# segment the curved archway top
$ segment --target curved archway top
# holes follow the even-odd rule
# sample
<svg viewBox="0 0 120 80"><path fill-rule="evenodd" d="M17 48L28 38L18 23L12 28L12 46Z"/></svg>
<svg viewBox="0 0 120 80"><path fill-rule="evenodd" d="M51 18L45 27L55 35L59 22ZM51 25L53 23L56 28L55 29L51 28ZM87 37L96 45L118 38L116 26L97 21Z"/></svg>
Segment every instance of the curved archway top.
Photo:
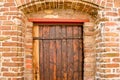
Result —
<svg viewBox="0 0 120 80"><path fill-rule="evenodd" d="M101 5L101 3L105 0L16 0L16 2L18 6L18 8L26 14L33 13L48 9L71 9L86 13L92 15L93 17L97 17L98 13L97 13L99 9L103 8Z"/></svg>

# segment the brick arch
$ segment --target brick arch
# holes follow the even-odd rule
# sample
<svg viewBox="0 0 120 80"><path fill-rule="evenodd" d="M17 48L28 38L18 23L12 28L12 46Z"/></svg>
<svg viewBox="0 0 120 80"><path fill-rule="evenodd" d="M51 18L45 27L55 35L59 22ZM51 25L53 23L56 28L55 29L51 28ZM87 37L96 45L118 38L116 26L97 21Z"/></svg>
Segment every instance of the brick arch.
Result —
<svg viewBox="0 0 120 80"><path fill-rule="evenodd" d="M95 17L99 14L97 13L99 9L103 8L105 1L103 0L75 0L77 1L73 0L52 0L54 1L50 0L16 0L16 1L18 8L26 14L37 12L38 12L42 10L51 9L69 9L78 10L78 11L86 13L93 16L94 17Z"/></svg>

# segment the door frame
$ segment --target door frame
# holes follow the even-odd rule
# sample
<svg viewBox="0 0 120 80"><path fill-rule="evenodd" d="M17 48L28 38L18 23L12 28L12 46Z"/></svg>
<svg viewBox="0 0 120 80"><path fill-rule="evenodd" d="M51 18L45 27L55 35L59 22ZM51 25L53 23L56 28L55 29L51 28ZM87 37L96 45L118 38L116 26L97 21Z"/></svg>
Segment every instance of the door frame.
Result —
<svg viewBox="0 0 120 80"><path fill-rule="evenodd" d="M43 18L45 19L41 18L43 19L39 18L31 18L27 19L31 22L33 22L34 27L33 25L33 37L39 37L39 24L45 24L45 25L49 24L53 24L58 23L56 24L60 23L58 24L64 24L62 25L67 24L79 24L87 22L89 22L89 19L51 19ZM32 52L33 60L33 80L40 80L39 76L40 78L40 71L39 73L40 69L40 66L38 66L39 64L39 54L38 56L39 52L39 40L33 40L33 54Z"/></svg>

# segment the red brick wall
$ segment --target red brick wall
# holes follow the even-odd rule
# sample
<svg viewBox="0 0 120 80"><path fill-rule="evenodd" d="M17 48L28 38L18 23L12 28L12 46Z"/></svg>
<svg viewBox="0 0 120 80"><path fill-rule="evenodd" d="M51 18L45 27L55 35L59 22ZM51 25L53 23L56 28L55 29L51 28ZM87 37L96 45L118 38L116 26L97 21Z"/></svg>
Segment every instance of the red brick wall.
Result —
<svg viewBox="0 0 120 80"><path fill-rule="evenodd" d="M120 78L120 29L119 25L120 25L119 19L120 21L119 15L120 17L120 1L118 0L85 0L90 2L91 5L95 4L106 7L98 12L100 17L103 18L107 17L109 21L98 22L100 23L98 24L94 24L94 26L90 24L84 25L84 48L85 60L84 58L85 64L84 68L85 72L84 75L85 75L84 79L87 80L95 80L93 79L100 80L108 80L112 79L117 80ZM20 0L24 2L21 3L21 2L17 5L15 1L13 0L0 0L0 64L0 80L15 80L19 79L20 80L24 80L24 76L26 80L32 80L33 73L32 72L32 26L28 24L26 14L25 15L20 11L18 10L17 6L32 1L30 0ZM92 21L93 24L97 21Z"/></svg>
<svg viewBox="0 0 120 80"><path fill-rule="evenodd" d="M24 31L25 33L24 28L25 24L23 19L22 18L23 15L22 14L16 7L16 5L14 1L15 0L0 0L0 80L24 80L24 46L25 48L24 43L24 35L25 37Z"/></svg>
<svg viewBox="0 0 120 80"><path fill-rule="evenodd" d="M120 2L119 0L117 0L117 3L116 1L114 5L114 0L108 0L104 3L106 4L105 9L104 9L99 12L101 17L107 17L109 20L110 21L100 22L98 26L96 26L96 36L97 48L96 46L97 52L97 56L96 58L97 62L97 66L96 79L101 79L108 80L113 79L118 80L120 77L119 71L120 69L120 65L119 60L120 54L119 50L120 50L119 46L120 48L119 42L120 44L120 33L118 29L119 29L119 18L118 7L116 7L116 4Z"/></svg>

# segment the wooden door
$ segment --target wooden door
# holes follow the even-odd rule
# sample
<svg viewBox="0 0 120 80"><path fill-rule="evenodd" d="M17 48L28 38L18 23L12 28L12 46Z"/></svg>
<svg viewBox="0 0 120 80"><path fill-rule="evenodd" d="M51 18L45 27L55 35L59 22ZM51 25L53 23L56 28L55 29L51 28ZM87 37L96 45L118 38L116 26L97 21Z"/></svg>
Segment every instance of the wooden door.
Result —
<svg viewBox="0 0 120 80"><path fill-rule="evenodd" d="M82 39L82 29L81 25L40 25L39 28L39 38L35 38L39 40L39 58L40 76L40 80L83 80L82 73L83 75L83 65L82 61L83 59Z"/></svg>

